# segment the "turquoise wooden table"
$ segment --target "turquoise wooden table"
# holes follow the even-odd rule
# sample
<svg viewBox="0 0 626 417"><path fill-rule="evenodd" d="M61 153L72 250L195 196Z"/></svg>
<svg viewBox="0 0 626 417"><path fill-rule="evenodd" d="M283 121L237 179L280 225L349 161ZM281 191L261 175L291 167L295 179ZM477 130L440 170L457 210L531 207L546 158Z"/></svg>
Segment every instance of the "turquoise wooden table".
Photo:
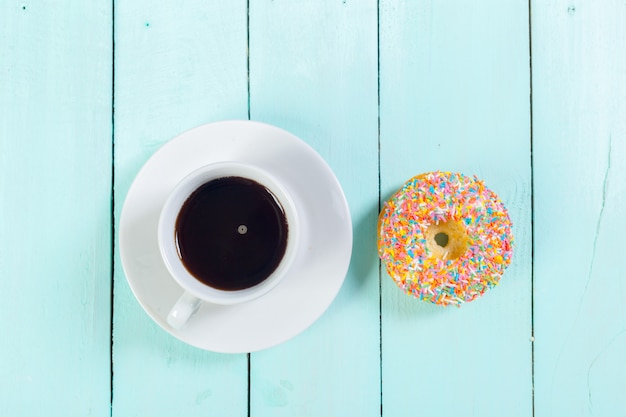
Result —
<svg viewBox="0 0 626 417"><path fill-rule="evenodd" d="M626 4L623 0L439 1L380 0L92 1L3 1L0 5L0 291L1 295L0 416L388 416L626 416L626 216ZM220 354L193 348L168 335L150 319L133 296L121 268L118 245L119 217L129 186L145 161L162 145L184 130L212 121L247 118L276 125L304 139L328 162L341 182L351 209L355 245L347 278L335 302L313 326L284 344L252 354ZM413 175L430 170L451 170L481 177L509 207L516 238L515 256L500 285L461 308L443 308L405 297L379 266L376 251L376 219L381 202Z"/></svg>

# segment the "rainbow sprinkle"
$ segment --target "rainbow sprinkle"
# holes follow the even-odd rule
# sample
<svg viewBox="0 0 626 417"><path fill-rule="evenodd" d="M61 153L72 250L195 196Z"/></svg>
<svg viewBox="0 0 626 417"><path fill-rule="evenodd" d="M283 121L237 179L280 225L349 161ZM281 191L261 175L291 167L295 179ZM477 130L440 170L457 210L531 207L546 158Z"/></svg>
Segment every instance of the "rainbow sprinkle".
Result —
<svg viewBox="0 0 626 417"><path fill-rule="evenodd" d="M482 181L458 173L442 172L437 171L418 175L407 181L393 197L385 203L379 217L378 252L389 274L400 288L414 297L440 305L459 305L473 300L497 284L512 258L513 246L512 226L507 210L494 192L487 188ZM457 221L465 225L469 240L469 246L465 253L455 260L434 258L426 245L425 230L431 225L449 220Z"/></svg>

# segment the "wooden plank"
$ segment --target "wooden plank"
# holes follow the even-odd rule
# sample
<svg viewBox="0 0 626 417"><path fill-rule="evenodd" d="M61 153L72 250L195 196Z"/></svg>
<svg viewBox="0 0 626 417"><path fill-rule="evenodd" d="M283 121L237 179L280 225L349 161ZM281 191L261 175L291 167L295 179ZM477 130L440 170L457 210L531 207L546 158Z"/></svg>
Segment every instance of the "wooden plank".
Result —
<svg viewBox="0 0 626 417"><path fill-rule="evenodd" d="M502 198L513 221L516 246L512 263L499 285L477 300L458 308L445 308L422 302L405 295L383 271L382 281L382 386L383 416L432 415L529 416L532 412L531 281L531 203L528 6L524 1L446 2L382 1L380 8L380 118L381 124L380 167L383 199L389 198L408 178L423 172L438 170L476 175Z"/></svg>
<svg viewBox="0 0 626 417"><path fill-rule="evenodd" d="M0 344L0 414L8 416L109 416L110 400L110 361L111 211L111 8L108 2L97 4L61 1L53 2L1 2L0 8L0 192L0 292L4 297L0 310L2 337Z"/></svg>
<svg viewBox="0 0 626 417"><path fill-rule="evenodd" d="M623 415L626 408L626 258L622 237L626 232L624 209L626 201L626 65L626 6L623 1L579 2L554 1L532 3L533 74L533 116L535 199L535 368L536 416L570 415L583 416Z"/></svg>
<svg viewBox="0 0 626 417"><path fill-rule="evenodd" d="M376 1L287 1L253 0L250 11L250 47L251 115L253 119L271 123L290 131L309 143L331 166L342 185L350 207L354 229L354 246L350 269L340 293L328 311L310 328L286 343L251 355L251 416L380 416L379 331L379 299L375 242L378 186L377 165L377 106Z"/></svg>
<svg viewBox="0 0 626 417"><path fill-rule="evenodd" d="M224 119L247 119L247 10L245 0L233 2L185 2L184 7L177 1L152 2L148 1L115 2L115 210L117 223L128 188L144 162L163 144L182 131L204 123ZM207 352L184 344L160 329L143 311L131 292L121 267L120 257L115 257L114 328L114 375L113 416L120 416L196 416L200 415L243 416L247 414L247 355L226 355Z"/></svg>

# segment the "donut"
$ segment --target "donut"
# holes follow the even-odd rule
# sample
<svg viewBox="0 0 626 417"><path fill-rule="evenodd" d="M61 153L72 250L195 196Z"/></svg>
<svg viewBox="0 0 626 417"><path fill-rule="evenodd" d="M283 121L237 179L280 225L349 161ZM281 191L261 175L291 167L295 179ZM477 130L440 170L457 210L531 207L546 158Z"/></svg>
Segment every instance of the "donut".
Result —
<svg viewBox="0 0 626 417"><path fill-rule="evenodd" d="M505 207L496 194L485 186L481 180L458 173L436 171L417 175L406 182L382 207L378 220L378 254L389 275L404 292L421 300L444 306L454 305L459 307L462 303L472 301L499 283L501 276L511 262L513 251L512 223Z"/></svg>

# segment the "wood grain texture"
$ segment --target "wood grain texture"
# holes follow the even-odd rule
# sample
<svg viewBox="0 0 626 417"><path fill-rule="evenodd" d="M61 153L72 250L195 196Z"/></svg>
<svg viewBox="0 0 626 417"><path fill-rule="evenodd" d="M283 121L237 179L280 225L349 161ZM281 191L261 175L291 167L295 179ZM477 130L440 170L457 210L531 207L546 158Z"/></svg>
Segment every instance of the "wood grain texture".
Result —
<svg viewBox="0 0 626 417"><path fill-rule="evenodd" d="M6 297L0 307L0 416L248 416L303 416L625 416L626 404L626 253L621 240L626 233L626 100L626 3L622 0L530 0L481 1L341 0L129 1L81 2L9 1L0 2L0 293ZM117 226L127 189L145 161L163 144L182 131L210 121L245 118L250 117L288 129L313 146L332 167L346 192L354 223L354 251L348 277L337 299L315 325L285 344L251 355L249 376L247 356L214 354L188 346L166 334L144 313L128 287L117 252L112 259L112 226ZM502 198L511 213L516 241L514 260L499 286L462 308L444 309L406 297L383 272L379 278L375 244L378 205L414 174L439 169L477 175ZM532 172L531 167L529 29L532 36ZM115 72L114 162L112 158L112 68ZM114 219L111 214L111 167L115 162ZM534 256L531 261L531 217L534 221ZM111 322L111 272L115 295Z"/></svg>
<svg viewBox="0 0 626 417"><path fill-rule="evenodd" d="M551 1L532 3L533 75L533 117L535 197L535 368L536 416L626 416L626 254L622 240L626 232L624 209L626 201L626 77L626 4L622 1L588 2Z"/></svg>
<svg viewBox="0 0 626 417"><path fill-rule="evenodd" d="M252 119L271 123L290 131L310 144L328 162L340 181L350 206L354 229L353 257L346 280L337 298L326 313L305 332L282 345L251 355L251 416L380 416L379 325L379 299L375 245L378 185L377 170L377 77L376 2L252 0L250 10L250 98Z"/></svg>
<svg viewBox="0 0 626 417"><path fill-rule="evenodd" d="M18 2L5 0L0 6L0 293L4 296L0 308L0 416L108 416L110 395L110 347L111 225L111 21L110 4L83 4L66 1Z"/></svg>
<svg viewBox="0 0 626 417"><path fill-rule="evenodd" d="M453 171L477 176L499 195L507 207L513 222L516 242L513 261L499 285L477 300L458 308L445 308L421 302L405 295L383 271L382 280L382 387L383 415L389 417L415 415L449 416L468 415L491 416L530 416L532 411L531 284L531 199L528 4L522 1L438 2L383 1L380 10L380 173L383 199L390 197L406 180L420 173L436 170Z"/></svg>
<svg viewBox="0 0 626 417"><path fill-rule="evenodd" d="M129 186L144 162L162 145L180 132L204 123L225 119L247 119L247 10L245 1L223 2L188 2L166 1L157 3L146 1L124 2L119 0L115 5L115 210L117 222ZM114 331L113 358L114 367L113 416L245 416L247 412L247 359L245 355L226 355L207 352L183 344L158 327L143 311L129 289L117 255L115 261Z"/></svg>

